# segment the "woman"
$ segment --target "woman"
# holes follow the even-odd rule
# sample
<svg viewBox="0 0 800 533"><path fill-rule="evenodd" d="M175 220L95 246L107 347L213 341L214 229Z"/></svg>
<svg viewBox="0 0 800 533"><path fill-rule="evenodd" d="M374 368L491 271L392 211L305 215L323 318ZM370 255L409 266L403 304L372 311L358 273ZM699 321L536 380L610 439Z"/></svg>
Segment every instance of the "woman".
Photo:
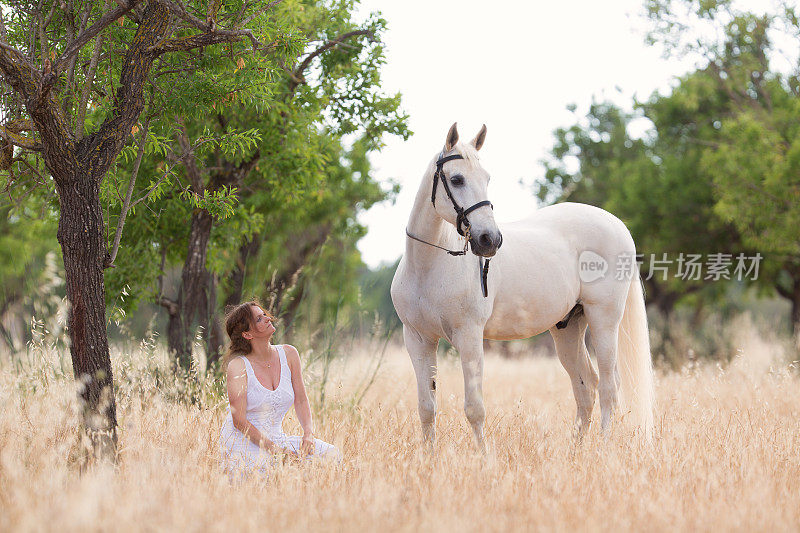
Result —
<svg viewBox="0 0 800 533"><path fill-rule="evenodd" d="M334 446L315 438L311 410L302 377L298 351L291 345L274 345L270 342L275 329L272 315L264 311L256 301L250 301L239 305L230 310L226 318L226 328L231 344L225 358L229 409L221 434L221 446L223 457L223 467L230 472L240 472L252 470L264 470L273 464L278 456L298 460L315 457L339 457L339 452ZM293 404L303 431L303 436L287 436L282 429L283 418Z"/></svg>

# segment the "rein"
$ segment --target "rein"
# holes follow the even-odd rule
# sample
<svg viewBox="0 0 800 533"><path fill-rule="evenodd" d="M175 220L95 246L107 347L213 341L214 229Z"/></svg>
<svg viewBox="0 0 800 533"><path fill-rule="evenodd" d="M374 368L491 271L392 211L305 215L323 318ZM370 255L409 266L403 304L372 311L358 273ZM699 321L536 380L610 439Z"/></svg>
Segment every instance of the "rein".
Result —
<svg viewBox="0 0 800 533"><path fill-rule="evenodd" d="M434 174L432 187L431 202L435 208L436 193L439 180L441 180L443 187L457 214L456 223L457 232L465 238L464 248L460 250L451 250L426 241L410 234L406 227L406 236L421 243L443 250L452 256L459 256L466 255L469 246L471 226L466 216L480 207L488 206L493 209L492 203L488 200L478 202L466 209L462 208L455 200L445 177L442 167L448 161L465 158L459 154L454 154L446 157L440 157L435 164L437 168ZM480 278L483 297L488 297L488 272L490 258L479 257Z"/></svg>
<svg viewBox="0 0 800 533"><path fill-rule="evenodd" d="M432 243L428 242L416 237L408 232L408 229L406 229L406 235L410 238L417 241L439 249L446 251L449 255L456 256L466 255L468 248L468 237L465 242L463 250L450 250Z"/></svg>

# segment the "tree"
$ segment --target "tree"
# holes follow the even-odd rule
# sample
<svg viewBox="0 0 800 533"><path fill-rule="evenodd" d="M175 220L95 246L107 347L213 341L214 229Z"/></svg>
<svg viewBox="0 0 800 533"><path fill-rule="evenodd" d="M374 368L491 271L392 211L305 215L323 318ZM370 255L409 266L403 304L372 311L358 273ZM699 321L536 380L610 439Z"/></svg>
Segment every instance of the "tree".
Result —
<svg viewBox="0 0 800 533"><path fill-rule="evenodd" d="M649 40L663 44L669 54L695 54L704 64L697 73L722 104L714 123L715 135L707 137L700 167L714 185L715 213L737 228L747 245L765 254L767 258L762 273L763 280L771 283L778 294L791 302L791 327L796 334L800 329L800 249L797 239L797 225L800 220L800 179L798 172L798 126L800 115L800 63L785 64L783 50L774 43L790 43L796 54L800 24L796 10L785 5L777 13L757 13L738 10L731 1L667 0L649 0L647 4L649 16L654 26ZM681 19L712 31L675 34Z"/></svg>
<svg viewBox="0 0 800 533"><path fill-rule="evenodd" d="M0 18L0 72L4 84L10 89L2 133L5 144L15 146L5 179L14 181L20 173L36 170L39 160L52 178L40 178L55 187L60 203L58 238L64 261L69 312L70 350L75 378L82 383L83 422L97 455L111 456L116 444L116 415L106 328L104 269L114 264L114 254L108 251L100 194L105 178L133 132L145 107L157 99L156 95L176 90L171 84L172 71L185 72L187 62L196 74L204 70L208 47L226 42L231 53L276 54L278 59L295 45L272 17L273 2L194 2L188 6L177 0L101 2L46 1L18 3ZM192 85L177 88L196 95L203 89ZM155 116L169 110L150 105L149 113Z"/></svg>
<svg viewBox="0 0 800 533"><path fill-rule="evenodd" d="M160 189L160 196L139 212L126 233L126 245L144 254L129 256L108 278L116 292L135 279L129 310L141 299L154 299L168 311L168 344L180 367L189 368L196 326L201 327L210 364L216 360L222 340L217 314L219 296L232 303L239 303L243 293L262 296L265 302L285 312L290 323L306 285L300 273L320 253L319 247L345 241L354 246L355 213L387 195L370 177L366 153L379 147L383 133L408 135L398 96L381 95L379 71L384 59L380 37L386 22L375 16L360 24L353 22L354 1L330 3L309 0L291 14L308 43L306 50L274 77L260 99L242 99L232 92L225 104L192 113L193 120L173 131L159 130L150 144L164 138L163 150L149 150L141 165L147 174L174 167ZM163 283L163 273L180 264L181 278L174 290ZM229 199L226 210L215 210L219 203L187 205L186 199L209 198ZM245 84L253 65L242 61L236 72ZM342 280L354 286L355 273L344 269ZM355 248L341 245L343 258Z"/></svg>
<svg viewBox="0 0 800 533"><path fill-rule="evenodd" d="M233 282L228 290L228 303L239 301L244 293L259 294L285 317L287 326L292 323L308 286L316 279L307 270L320 272L312 263L333 262L341 267L325 277L326 282L314 284L317 302L330 310L341 306L343 294L346 302L354 300L357 294L355 279L360 260L354 260L354 244L365 230L354 220L357 212L394 194L397 190L384 191L371 179L367 153L380 148L382 134L393 134L408 138L407 118L400 110L400 95L383 95L380 91L380 68L384 61L383 46L379 39L387 22L374 14L363 24L357 25L351 20L355 2L344 2L327 9L320 2L309 2L305 12L308 16L306 35L316 46L287 77L280 101L287 105L272 117L278 120L280 135L272 145L289 148L281 151L289 157L270 159L260 169L262 175L296 176L302 184L287 197L276 193L279 189L258 189L246 199L260 212L268 214L265 226L270 228L268 233L260 233L242 245L234 270L229 277ZM291 131L312 131L320 129L325 135L312 134L299 142L301 146L314 146L310 151L293 148ZM265 270L274 273L265 289L256 287ZM297 154L303 154L309 166L296 161ZM307 169L307 177L298 176L299 169ZM345 139L358 135L354 142ZM341 283L331 283L333 277Z"/></svg>
<svg viewBox="0 0 800 533"><path fill-rule="evenodd" d="M560 129L541 193L597 203L622 216L645 251L738 254L765 257L756 285L771 288L792 302L791 320L795 333L800 316L800 257L795 230L800 212L796 202L800 189L796 164L800 67L793 65L785 73L773 67L773 58L780 56L773 43L788 35L795 44L800 31L797 17L790 7L771 15L737 11L729 1L681 0L648 0L648 15L655 26L648 40L663 45L668 54L692 54L701 60L697 69L680 78L670 94L653 94L647 102L635 104L636 116L647 118L654 127L643 139L631 139L626 132L631 119L613 106L593 105L586 120L569 129ZM687 283L675 280L671 283L650 283L650 292L663 312L688 294L709 296L709 289L719 295L724 283ZM572 155L579 159L579 171L574 173L563 161Z"/></svg>
<svg viewBox="0 0 800 533"><path fill-rule="evenodd" d="M377 318L382 324L386 332L391 333L398 329L402 324L392 302L390 293L391 283L399 263L399 259L392 263L381 264L375 269L362 268L359 282L364 308L374 310Z"/></svg>
<svg viewBox="0 0 800 533"><path fill-rule="evenodd" d="M660 261L665 253L672 261L684 254L736 253L742 251L738 233L715 213L711 181L701 173L699 162L705 148L695 140L702 129L710 128L713 102L695 92L695 79L689 76L668 97L654 96L648 103L638 105L634 113L626 113L611 103L594 103L586 117L567 129L561 128L555 132L556 141L550 159L545 162L545 179L536 185L540 198L577 201L599 206L619 216L630 229L643 260L642 272L649 275L652 261ZM700 293L706 298L719 294L719 284L713 284L702 277L696 280L676 278L673 273L665 279L661 274L646 278L649 299L667 318L681 298ZM691 113L691 123L687 123L686 115L675 112L689 92L705 111ZM633 138L628 132L635 119L649 119L653 129L641 138ZM573 170L571 158L577 159L578 167Z"/></svg>
<svg viewBox="0 0 800 533"><path fill-rule="evenodd" d="M4 343L12 352L19 350L29 338L21 335L16 327L7 328L5 322L16 323L23 308L27 311L34 311L30 305L25 305L25 300L37 292L43 281L38 273L43 272L48 261L48 254L58 246L55 237L57 219L50 204L44 199L27 197L18 208L10 203L0 209L0 342ZM34 312L34 316L40 316Z"/></svg>

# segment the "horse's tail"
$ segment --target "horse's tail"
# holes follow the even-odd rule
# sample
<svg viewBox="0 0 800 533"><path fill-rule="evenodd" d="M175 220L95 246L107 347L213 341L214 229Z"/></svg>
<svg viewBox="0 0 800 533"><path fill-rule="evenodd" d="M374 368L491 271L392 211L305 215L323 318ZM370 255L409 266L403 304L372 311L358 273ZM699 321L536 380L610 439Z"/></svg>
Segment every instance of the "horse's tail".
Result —
<svg viewBox="0 0 800 533"><path fill-rule="evenodd" d="M642 428L643 433L649 440L654 426L654 406L655 398L653 370L645 305L640 276L638 274L633 277L629 288L624 312L618 333L618 361L621 380L623 403L630 412L632 422Z"/></svg>

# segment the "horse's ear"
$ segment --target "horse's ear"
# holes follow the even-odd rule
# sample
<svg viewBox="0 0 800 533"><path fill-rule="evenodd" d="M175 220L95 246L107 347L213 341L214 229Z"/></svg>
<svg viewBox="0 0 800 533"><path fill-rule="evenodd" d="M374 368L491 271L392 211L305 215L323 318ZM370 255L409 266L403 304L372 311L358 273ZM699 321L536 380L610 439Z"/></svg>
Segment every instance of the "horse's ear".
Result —
<svg viewBox="0 0 800 533"><path fill-rule="evenodd" d="M476 150L480 150L485 140L486 135L487 131L486 125L484 124L476 136L470 143L475 147Z"/></svg>
<svg viewBox="0 0 800 533"><path fill-rule="evenodd" d="M457 143L459 138L457 128L457 123L454 123L451 127L447 135L445 146L445 152L450 151Z"/></svg>

